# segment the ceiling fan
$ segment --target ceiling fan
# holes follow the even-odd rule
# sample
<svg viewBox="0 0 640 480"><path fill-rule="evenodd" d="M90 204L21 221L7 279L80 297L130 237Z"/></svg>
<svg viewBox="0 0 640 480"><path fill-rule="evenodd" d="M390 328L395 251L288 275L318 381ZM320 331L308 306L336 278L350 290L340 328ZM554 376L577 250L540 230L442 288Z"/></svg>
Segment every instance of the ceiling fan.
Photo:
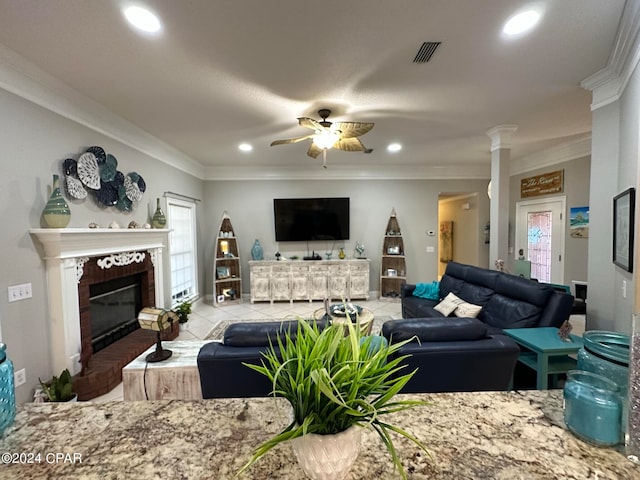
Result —
<svg viewBox="0 0 640 480"><path fill-rule="evenodd" d="M363 144L358 137L367 133L373 128L374 123L352 122L339 122L333 123L327 120L331 113L331 109L319 109L318 114L322 120L318 121L314 119L306 117L299 117L298 120L300 126L311 129L314 133L290 139L272 141L271 146L277 145L297 143L304 140L313 139L306 154L314 159L321 153L323 153L323 167L326 168L326 151L331 148L334 148L345 151L360 151L364 153L371 153L374 149L367 149Z"/></svg>

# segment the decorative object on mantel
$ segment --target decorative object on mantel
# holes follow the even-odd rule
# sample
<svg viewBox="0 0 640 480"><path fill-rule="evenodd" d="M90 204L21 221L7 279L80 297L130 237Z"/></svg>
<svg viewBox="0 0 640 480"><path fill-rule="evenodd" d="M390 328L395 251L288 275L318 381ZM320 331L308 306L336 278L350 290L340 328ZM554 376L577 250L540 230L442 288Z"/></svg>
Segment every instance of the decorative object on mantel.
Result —
<svg viewBox="0 0 640 480"><path fill-rule="evenodd" d="M277 346L270 346L259 365L245 365L264 375L272 382L274 395L285 398L292 407L292 422L281 432L258 447L251 458L238 473L243 472L275 446L290 440L302 469L313 480L340 480L347 475L359 452L361 428L370 427L378 433L401 477L406 480L407 476L391 437L392 431L410 440L429 456L430 454L421 441L409 433L384 419L386 414L426 405L423 401L399 399L395 397L414 374L396 375L400 364L406 357L394 358L394 353L410 340L389 345L383 337L363 335L358 317L355 322L331 325L320 331L316 323L299 319L295 335L284 331L284 338L278 338Z"/></svg>
<svg viewBox="0 0 640 480"><path fill-rule="evenodd" d="M5 429L13 423L15 417L16 409L14 379L14 371L13 364L10 359L6 356L6 345L0 342L0 439Z"/></svg>
<svg viewBox="0 0 640 480"><path fill-rule="evenodd" d="M140 228L140 225L134 220L132 220L128 225L128 227L126 228L133 229Z"/></svg>
<svg viewBox="0 0 640 480"><path fill-rule="evenodd" d="M97 229L101 227L96 223L94 222L91 222L90 224L89 222L88 228L93 229Z"/></svg>
<svg viewBox="0 0 640 480"><path fill-rule="evenodd" d="M117 229L121 228L119 224L114 220L109 224L109 228L112 229Z"/></svg>
<svg viewBox="0 0 640 480"><path fill-rule="evenodd" d="M172 351L163 348L161 344L161 332L166 329L171 327L173 321L178 319L178 315L172 311L163 309L146 307L142 309L138 315L138 321L141 328L157 332L156 350L146 356L146 361L151 363L163 361L171 357Z"/></svg>
<svg viewBox="0 0 640 480"><path fill-rule="evenodd" d="M144 180L138 173L134 172L129 173L125 176L122 172L117 170L118 162L115 156L106 153L102 147L92 145L78 159L68 158L64 160L63 165L67 193L74 199L81 200L87 197L87 190L93 192L96 202L102 206L114 206L123 211L130 211L133 207L133 203L141 200L146 187Z"/></svg>
<svg viewBox="0 0 640 480"><path fill-rule="evenodd" d="M71 213L68 205L61 194L59 184L59 176L55 173L53 176L52 191L43 212L43 218L46 225L51 228L64 228L69 224Z"/></svg>
<svg viewBox="0 0 640 480"><path fill-rule="evenodd" d="M261 245L258 239L255 239L255 241L251 251L252 259L253 260L263 260L263 250Z"/></svg>
<svg viewBox="0 0 640 480"><path fill-rule="evenodd" d="M166 217L161 207L160 202L160 198L157 198L157 205L156 210L152 218L152 224L153 228L161 229L166 227Z"/></svg>

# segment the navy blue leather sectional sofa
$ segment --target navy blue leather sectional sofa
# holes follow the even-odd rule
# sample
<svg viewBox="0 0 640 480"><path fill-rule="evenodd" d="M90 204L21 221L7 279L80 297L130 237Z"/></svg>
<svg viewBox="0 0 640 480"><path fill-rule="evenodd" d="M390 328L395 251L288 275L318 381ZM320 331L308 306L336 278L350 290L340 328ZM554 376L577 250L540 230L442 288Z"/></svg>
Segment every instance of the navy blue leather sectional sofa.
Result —
<svg viewBox="0 0 640 480"><path fill-rule="evenodd" d="M416 285L404 285L401 295L403 319L388 321L383 325L382 334L390 341L398 341L414 337L414 341L401 348L397 355L412 355L405 362L410 369L420 369L405 388L405 392L468 391L485 390L505 390L509 385L520 350L513 340L503 334L503 329L512 328L558 327L569 317L573 303L573 296L559 292L549 285L500 272L454 262L450 262L440 282L440 299L432 300L412 296ZM483 307L476 318L445 317L433 308L451 292L466 302Z"/></svg>

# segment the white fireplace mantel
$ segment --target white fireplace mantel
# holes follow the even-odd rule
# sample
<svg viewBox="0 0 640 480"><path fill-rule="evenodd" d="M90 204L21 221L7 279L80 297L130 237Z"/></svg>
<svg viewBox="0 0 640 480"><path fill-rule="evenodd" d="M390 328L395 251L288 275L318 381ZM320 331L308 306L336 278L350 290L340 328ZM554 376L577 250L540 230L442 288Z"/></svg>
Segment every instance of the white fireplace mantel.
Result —
<svg viewBox="0 0 640 480"><path fill-rule="evenodd" d="M67 367L73 375L80 372L81 341L78 285L79 277L82 273L82 267L87 257L99 257L126 252L146 251L151 255L154 266L155 295L157 306L164 306L164 278L163 249L168 247L169 229L109 229L69 228L62 229L36 228L29 231L44 247L43 257L46 265L49 314L49 335L53 372L58 374Z"/></svg>

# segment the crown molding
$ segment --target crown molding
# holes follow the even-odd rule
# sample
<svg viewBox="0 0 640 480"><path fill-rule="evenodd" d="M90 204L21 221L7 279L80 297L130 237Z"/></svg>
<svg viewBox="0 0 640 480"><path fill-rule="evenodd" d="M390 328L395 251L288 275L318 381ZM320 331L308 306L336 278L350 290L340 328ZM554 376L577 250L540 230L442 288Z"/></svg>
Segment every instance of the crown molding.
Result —
<svg viewBox="0 0 640 480"><path fill-rule="evenodd" d="M5 90L57 114L111 138L155 159L199 178L204 170L202 165L180 151L161 141L144 130L110 111L103 106L70 87L41 69L14 51L0 44L0 88Z"/></svg>
<svg viewBox="0 0 640 480"><path fill-rule="evenodd" d="M491 143L490 151L493 152L501 148L511 148L511 140L512 136L518 128L518 125L508 124L495 126L486 131L486 135L490 137Z"/></svg>
<svg viewBox="0 0 640 480"><path fill-rule="evenodd" d="M591 135L590 133L581 138L543 150L534 153L511 161L509 175L512 176L551 166L576 159L586 157L591 155Z"/></svg>
<svg viewBox="0 0 640 480"><path fill-rule="evenodd" d="M618 100L622 94L630 78L640 59L640 0L627 0L624 7L613 48L608 59L607 66L592 75L581 82L582 87L593 92L591 110L595 110Z"/></svg>
<svg viewBox="0 0 640 480"><path fill-rule="evenodd" d="M203 178L210 181L245 180L343 180L397 180L420 179L434 180L447 179L490 179L490 168L489 164L483 165L462 164L439 167L416 165L381 165L362 167L358 166L330 165L325 169L318 164L293 168L262 166L241 167L235 166L227 166L211 167L207 169Z"/></svg>

